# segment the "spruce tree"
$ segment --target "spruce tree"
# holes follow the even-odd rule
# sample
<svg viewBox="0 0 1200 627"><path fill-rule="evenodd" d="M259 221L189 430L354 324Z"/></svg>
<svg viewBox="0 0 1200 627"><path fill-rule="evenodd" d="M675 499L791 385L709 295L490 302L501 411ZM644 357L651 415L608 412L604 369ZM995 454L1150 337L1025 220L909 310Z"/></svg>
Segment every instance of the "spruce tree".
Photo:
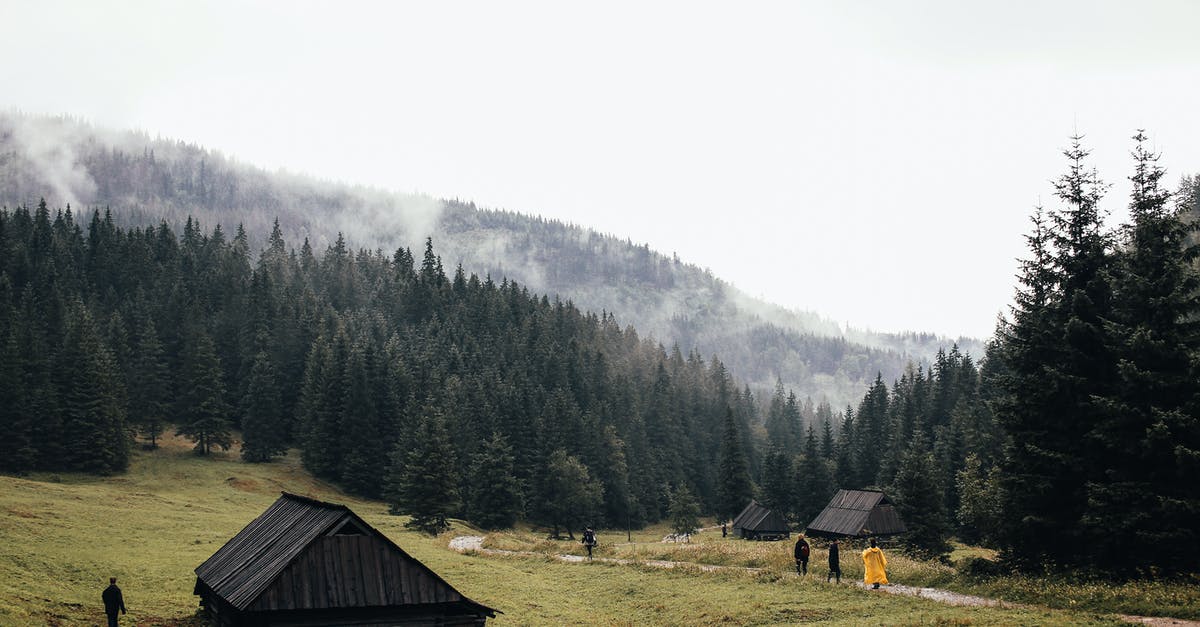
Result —
<svg viewBox="0 0 1200 627"><path fill-rule="evenodd" d="M738 427L731 409L727 407L720 452L717 498L717 513L721 520L731 520L743 510L753 495L753 489Z"/></svg>
<svg viewBox="0 0 1200 627"><path fill-rule="evenodd" d="M947 539L949 535L949 524L942 496L942 487L936 483L936 470L933 455L918 445L911 448L904 456L892 488L898 514L908 530L902 539L909 551L923 558L934 558L946 555L950 549Z"/></svg>
<svg viewBox="0 0 1200 627"><path fill-rule="evenodd" d="M63 413L64 455L63 463L68 469L103 474L125 470L128 464L129 447L122 383L117 377L115 360L103 342L90 311L78 300L71 310L72 316L67 328L61 355L61 405Z"/></svg>
<svg viewBox="0 0 1200 627"><path fill-rule="evenodd" d="M794 520L796 498L796 491L795 478L792 470L793 466L793 456L773 447L764 458L761 480L760 480L762 504L766 507L775 511L789 520Z"/></svg>
<svg viewBox="0 0 1200 627"><path fill-rule="evenodd" d="M500 529L513 527L523 510L521 485L514 475L512 448L501 434L494 432L492 438L484 443L472 457L468 470L466 513L468 519L474 524L486 529Z"/></svg>
<svg viewBox="0 0 1200 627"><path fill-rule="evenodd" d="M176 433L187 437L195 443L195 452L200 455L208 455L215 446L227 450L232 443L229 409L225 401L225 391L220 364L211 339L203 329L195 328L189 335L176 393L178 401L176 411L179 421Z"/></svg>
<svg viewBox="0 0 1200 627"><path fill-rule="evenodd" d="M435 535L449 528L448 518L457 513L460 507L458 472L453 450L443 417L438 412L427 412L422 416L411 448L406 450L398 445L391 453L391 462L384 490L384 497L389 503L389 510L394 514L407 513L411 519L405 526Z"/></svg>
<svg viewBox="0 0 1200 627"><path fill-rule="evenodd" d="M152 319L147 318L139 331L132 356L130 390L130 416L132 424L145 437L150 438L150 448L157 448L157 440L164 430L169 410L170 375L162 346L156 328Z"/></svg>
<svg viewBox="0 0 1200 627"><path fill-rule="evenodd" d="M286 452L286 434L282 420L280 395L275 368L267 352L261 350L254 358L242 404L243 408L243 428L242 459L251 462L266 462Z"/></svg>
<svg viewBox="0 0 1200 627"><path fill-rule="evenodd" d="M686 537L689 543L691 534L700 528L699 516L700 512L699 505L692 493L686 485L681 485L671 494L669 515L671 522L671 529L676 538Z"/></svg>
<svg viewBox="0 0 1200 627"><path fill-rule="evenodd" d="M1089 545L1094 563L1106 571L1125 576L1150 573L1152 568L1164 572L1190 572L1200 555L1200 526L1194 524L1200 514L1200 492L1191 477L1196 467L1185 460L1200 458L1200 430L1194 417L1200 412L1200 291L1194 261L1200 250L1189 241L1196 229L1168 205L1170 194L1159 185L1164 172L1157 164L1160 155L1147 150L1143 131L1135 135L1133 190L1129 208L1131 221L1124 229L1113 276L1113 311L1107 320L1117 362L1118 379L1110 394L1104 395L1101 419L1092 424L1086 438L1095 445L1102 472L1090 475L1087 487L1088 509L1083 521L1090 533Z"/></svg>

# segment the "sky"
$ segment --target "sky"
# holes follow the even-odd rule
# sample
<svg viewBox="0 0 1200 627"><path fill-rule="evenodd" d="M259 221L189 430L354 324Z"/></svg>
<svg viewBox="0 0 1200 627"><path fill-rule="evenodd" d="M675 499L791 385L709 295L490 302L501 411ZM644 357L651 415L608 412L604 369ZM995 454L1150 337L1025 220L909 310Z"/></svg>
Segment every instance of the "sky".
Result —
<svg viewBox="0 0 1200 627"><path fill-rule="evenodd" d="M297 2L0 0L0 109L75 116L101 126L136 129L213 148L246 163L405 192L417 192L571 222L629 239L703 267L754 296L863 329L987 337L1010 302L1034 206L1056 207L1051 181L1066 169L1061 152L1078 132L1110 190L1104 202L1115 225L1126 215L1133 133L1145 128L1174 188L1181 174L1200 174L1200 2L1180 1L632 2Z"/></svg>

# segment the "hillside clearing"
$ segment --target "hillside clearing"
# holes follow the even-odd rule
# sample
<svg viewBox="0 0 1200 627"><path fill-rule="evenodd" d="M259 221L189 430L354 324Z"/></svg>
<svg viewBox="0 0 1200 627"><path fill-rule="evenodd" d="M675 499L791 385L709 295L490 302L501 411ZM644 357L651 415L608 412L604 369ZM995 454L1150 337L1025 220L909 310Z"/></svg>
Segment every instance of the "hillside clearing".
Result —
<svg viewBox="0 0 1200 627"><path fill-rule="evenodd" d="M601 624L610 625L797 624L815 622L832 625L890 624L995 625L1121 625L1119 617L1090 612L1026 608L956 607L918 598L867 593L857 587L825 585L822 574L803 579L788 574L787 559L778 560L781 545L768 543L661 544L661 529L643 530L632 537L647 540L614 548L627 534L601 533L600 556L642 561L660 559L760 568L757 573L728 568L709 573L692 567L667 569L601 562L571 564L538 555L487 555L449 550L450 535L433 538L404 529L405 517L387 516L385 504L348 496L304 473L294 455L274 464L242 464L231 451L203 459L192 455L189 443L168 437L159 451L137 451L130 472L120 476L44 475L0 478L0 625L93 625L102 621L98 595L110 575L120 578L133 624L143 626L192 624L196 606L193 569L275 500L281 489L347 505L468 596L503 611L495 625ZM491 535L486 543L519 545L530 541L527 534ZM476 533L460 525L451 534ZM546 543L576 549L571 543Z"/></svg>

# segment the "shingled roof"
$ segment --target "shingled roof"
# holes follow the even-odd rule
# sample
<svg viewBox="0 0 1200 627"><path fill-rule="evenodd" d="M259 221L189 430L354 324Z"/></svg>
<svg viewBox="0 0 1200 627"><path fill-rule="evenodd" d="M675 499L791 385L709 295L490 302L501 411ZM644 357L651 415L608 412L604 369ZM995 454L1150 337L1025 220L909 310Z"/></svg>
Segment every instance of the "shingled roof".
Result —
<svg viewBox="0 0 1200 627"><path fill-rule="evenodd" d="M806 531L810 536L825 537L857 537L893 535L903 533L907 530L895 509L894 505L883 492L870 490L839 490L824 510L808 525Z"/></svg>
<svg viewBox="0 0 1200 627"><path fill-rule="evenodd" d="M466 598L437 575L343 505L329 503L284 492L278 500L195 569L197 594L209 591L237 611L256 611L350 607L391 607L433 604L459 604L471 606L492 617L496 611Z"/></svg>
<svg viewBox="0 0 1200 627"><path fill-rule="evenodd" d="M734 530L743 529L761 532L789 532L789 526L782 516L776 512L761 505L756 500L752 500L733 521Z"/></svg>

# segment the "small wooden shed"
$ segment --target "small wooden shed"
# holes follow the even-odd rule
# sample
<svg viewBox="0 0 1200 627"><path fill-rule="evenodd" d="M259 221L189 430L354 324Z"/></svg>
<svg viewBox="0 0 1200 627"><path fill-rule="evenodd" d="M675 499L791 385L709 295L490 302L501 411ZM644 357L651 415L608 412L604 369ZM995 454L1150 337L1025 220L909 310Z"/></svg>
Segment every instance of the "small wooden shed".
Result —
<svg viewBox="0 0 1200 627"><path fill-rule="evenodd" d="M426 625L483 626L497 611L465 597L436 574L344 506L286 493L196 569L197 579L194 592L216 626L309 627L320 625L352 625L359 627Z"/></svg>
<svg viewBox="0 0 1200 627"><path fill-rule="evenodd" d="M873 536L889 536L903 533L907 531L893 504L883 492L872 490L839 490L824 510L807 526L806 533L810 536L830 538L837 537L859 538Z"/></svg>
<svg viewBox="0 0 1200 627"><path fill-rule="evenodd" d="M756 500L752 500L733 521L733 528L735 537L752 540L780 540L790 537L790 528L782 515L761 505Z"/></svg>

